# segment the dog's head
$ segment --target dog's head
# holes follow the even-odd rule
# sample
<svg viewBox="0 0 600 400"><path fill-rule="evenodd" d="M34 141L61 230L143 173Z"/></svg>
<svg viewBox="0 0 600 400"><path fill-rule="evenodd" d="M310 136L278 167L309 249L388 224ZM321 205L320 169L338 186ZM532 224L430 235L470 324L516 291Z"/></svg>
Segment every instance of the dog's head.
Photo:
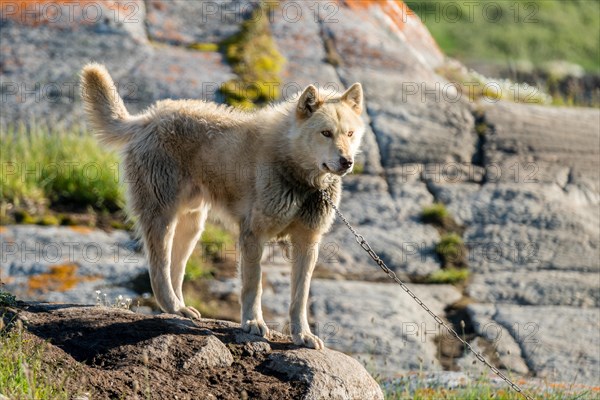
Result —
<svg viewBox="0 0 600 400"><path fill-rule="evenodd" d="M331 173L342 176L352 171L355 159L365 128L361 115L364 107L362 86L358 83L354 83L344 94L334 93L320 93L315 86L311 85L306 88L299 98L296 108L297 129L296 145L300 147L304 160L303 164L311 169L318 168L321 173Z"/></svg>

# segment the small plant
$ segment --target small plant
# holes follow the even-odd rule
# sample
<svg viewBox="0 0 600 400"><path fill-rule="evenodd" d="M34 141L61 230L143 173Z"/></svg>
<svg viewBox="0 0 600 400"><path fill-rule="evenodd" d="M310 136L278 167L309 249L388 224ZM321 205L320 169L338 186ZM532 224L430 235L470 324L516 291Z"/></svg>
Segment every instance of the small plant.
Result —
<svg viewBox="0 0 600 400"><path fill-rule="evenodd" d="M132 299L128 297L124 297L123 295L119 295L114 299L114 303L111 303L108 298L108 295L100 290L95 290L96 298L96 306L102 306L107 307L124 309L129 310L132 303Z"/></svg>
<svg viewBox="0 0 600 400"><path fill-rule="evenodd" d="M0 306L7 306L11 307L16 305L16 297L10 293L2 290L0 290Z"/></svg>
<svg viewBox="0 0 600 400"><path fill-rule="evenodd" d="M427 206L422 210L421 216L421 220L426 223L434 224L440 226L444 226L445 222L449 215L449 213L443 203L434 203L433 205Z"/></svg>
<svg viewBox="0 0 600 400"><path fill-rule="evenodd" d="M466 254L466 248L462 239L457 233L449 233L442 236L439 243L436 245L435 250L442 261L442 266L445 268L458 267L462 267L466 266L465 258Z"/></svg>
<svg viewBox="0 0 600 400"><path fill-rule="evenodd" d="M463 269L453 268L448 268L446 269L440 269L436 271L431 274L425 279L425 283L436 284L456 284L461 283L467 280L469 276L469 270L462 268Z"/></svg>

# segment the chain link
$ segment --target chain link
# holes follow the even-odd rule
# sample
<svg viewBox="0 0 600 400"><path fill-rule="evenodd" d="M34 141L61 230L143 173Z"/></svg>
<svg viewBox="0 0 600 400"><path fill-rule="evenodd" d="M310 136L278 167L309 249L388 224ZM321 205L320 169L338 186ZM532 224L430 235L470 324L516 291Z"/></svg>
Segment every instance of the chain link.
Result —
<svg viewBox="0 0 600 400"><path fill-rule="evenodd" d="M510 386L514 390L523 396L526 400L535 400L525 392L522 388L513 382L487 360L466 341L451 327L447 324L437 315L406 286L397 276L392 270L390 270L384 262L371 247L364 237L358 233L337 207L327 192L321 189L322 195L334 210L336 214L344 223L354 236L356 241L369 255L388 277L394 281L422 308L440 325L442 326L465 346L469 351L475 355L478 360L484 364L493 372Z"/></svg>

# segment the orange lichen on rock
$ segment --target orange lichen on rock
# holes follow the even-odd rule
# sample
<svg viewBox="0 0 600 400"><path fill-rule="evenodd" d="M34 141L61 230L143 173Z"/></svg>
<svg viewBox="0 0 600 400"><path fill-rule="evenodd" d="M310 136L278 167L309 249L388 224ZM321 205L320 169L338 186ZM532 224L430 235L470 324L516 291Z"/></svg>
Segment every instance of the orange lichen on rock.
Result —
<svg viewBox="0 0 600 400"><path fill-rule="evenodd" d="M414 13L403 1L397 0L344 0L344 2L350 9L357 10L366 9L372 7L377 7L381 8L399 30L403 30L409 18L416 18Z"/></svg>
<svg viewBox="0 0 600 400"><path fill-rule="evenodd" d="M70 226L69 228L75 232L82 234L89 234L93 232L93 229L89 227L85 226L79 226L75 225L77 226Z"/></svg>
<svg viewBox="0 0 600 400"><path fill-rule="evenodd" d="M98 279L97 277L83 277L75 275L79 267L75 264L63 264L51 266L49 272L41 274L35 275L29 278L29 291L40 291L42 292L57 291L63 292L74 288L78 283Z"/></svg>

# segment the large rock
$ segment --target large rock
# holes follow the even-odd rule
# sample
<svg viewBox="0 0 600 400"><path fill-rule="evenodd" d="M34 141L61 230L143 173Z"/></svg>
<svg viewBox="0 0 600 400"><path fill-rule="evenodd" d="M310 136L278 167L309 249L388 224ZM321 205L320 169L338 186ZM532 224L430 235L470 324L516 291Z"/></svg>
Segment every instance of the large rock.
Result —
<svg viewBox="0 0 600 400"><path fill-rule="evenodd" d="M105 64L116 82L120 93L132 112L140 111L158 99L169 98L195 98L215 100L217 90L222 83L232 78L231 70L223 61L219 52L203 52L167 45L156 46L147 40L145 6L143 0L123 3L77 3L70 7L66 6L48 21L49 12L41 1L37 4L11 3L17 7L9 8L9 3L3 3L0 36L0 75L3 91L1 126L17 123L45 122L51 126L65 124L81 125L83 118L83 108L80 103L79 88L79 72L86 63L93 61ZM40 15L36 15L32 10L38 10ZM172 11L177 7L169 6Z"/></svg>
<svg viewBox="0 0 600 400"><path fill-rule="evenodd" d="M489 183L482 186L475 184L430 183L430 187L437 199L445 203L456 220L467 227L464 235L465 241L470 249L469 258L469 266L476 272L495 271L517 271L568 270L587 272L596 272L600 270L599 255L600 215L597 207L582 207L571 203L568 197L560 187L554 184Z"/></svg>
<svg viewBox="0 0 600 400"><path fill-rule="evenodd" d="M311 288L311 309L319 334L328 347L341 350L352 354L371 370L383 375L391 376L402 371L426 369L441 369L437 357L438 349L435 341L436 337L447 334L414 300L397 285L389 283L373 283L349 281L329 281L317 279L313 281ZM411 289L436 314L443 315L446 306L455 302L461 298L461 293L454 287L447 285L410 285Z"/></svg>
<svg viewBox="0 0 600 400"><path fill-rule="evenodd" d="M161 0L151 0L147 2L148 7L146 23L149 37L153 40L178 45L204 44L208 43L217 44L238 32L242 22L249 17L257 3L243 0L190 1L184 0L167 1Z"/></svg>
<svg viewBox="0 0 600 400"><path fill-rule="evenodd" d="M110 233L100 230L81 227L44 227L29 225L0 227L0 276L4 284L3 288L15 294L21 299L68 302L83 304L94 304L98 302L95 291L101 290L100 302L114 304L116 297L134 298L140 295L139 291L150 291L146 260L137 243L133 240L128 232L117 230Z"/></svg>
<svg viewBox="0 0 600 400"><path fill-rule="evenodd" d="M61 362L61 366L75 374L65 385L77 391L86 390L101 398L110 397L137 397L149 392L156 398L242 398L265 399L281 398L314 399L383 399L381 388L359 363L346 355L332 350L319 351L299 348L291 343L289 337L273 331L270 340L244 333L237 324L223 321L209 320L192 321L172 315L146 316L119 309L58 304L32 303L20 303L16 308L2 309L6 323L19 319L25 322L27 339L32 335L46 341L45 356Z"/></svg>
<svg viewBox="0 0 600 400"><path fill-rule="evenodd" d="M419 223L418 220L422 207L432 201L432 197L426 193L426 189L424 183L412 182L399 189L397 185L391 194L387 180L379 177L360 176L345 178L343 194L340 209L345 216L366 239L388 266L403 276L425 276L439 269L440 265L434 250L435 245L439 239L439 234L433 227ZM376 264L358 244L355 238L342 221L338 218L330 233L324 237L319 265L335 273L365 280L379 280ZM397 179L392 175L391 180Z"/></svg>
<svg viewBox="0 0 600 400"><path fill-rule="evenodd" d="M484 149L485 163L488 167L488 181L500 182L513 182L522 184L541 183L555 183L566 192L571 203L578 205L600 205L600 159L597 152L600 147L600 110L593 109L537 106L502 102L484 107L486 123L490 125L492 131L486 135Z"/></svg>
<svg viewBox="0 0 600 400"><path fill-rule="evenodd" d="M600 307L600 274L596 272L587 273L568 271L548 271L544 270L533 272L506 271L486 274L476 274L467 287L467 294L476 301L484 303L508 303L526 305L561 305L579 307Z"/></svg>
<svg viewBox="0 0 600 400"><path fill-rule="evenodd" d="M383 394L380 387L371 383L372 379L361 365L355 360L341 353L329 350L318 352L304 349L282 353L273 353L267 358L266 368L282 375L291 380L295 380L307 384L308 389L303 398L308 400L327 399L383 399Z"/></svg>
<svg viewBox="0 0 600 400"><path fill-rule="evenodd" d="M584 309L573 307L526 306L506 305L472 305L468 308L475 326L480 326L480 331L486 331L500 341L500 347L510 348L502 343L517 342L524 360L535 375L553 381L561 381L573 384L582 384L598 385L600 373L600 356L598 352L600 345L600 313L598 309ZM509 338L502 337L507 333L511 334Z"/></svg>

